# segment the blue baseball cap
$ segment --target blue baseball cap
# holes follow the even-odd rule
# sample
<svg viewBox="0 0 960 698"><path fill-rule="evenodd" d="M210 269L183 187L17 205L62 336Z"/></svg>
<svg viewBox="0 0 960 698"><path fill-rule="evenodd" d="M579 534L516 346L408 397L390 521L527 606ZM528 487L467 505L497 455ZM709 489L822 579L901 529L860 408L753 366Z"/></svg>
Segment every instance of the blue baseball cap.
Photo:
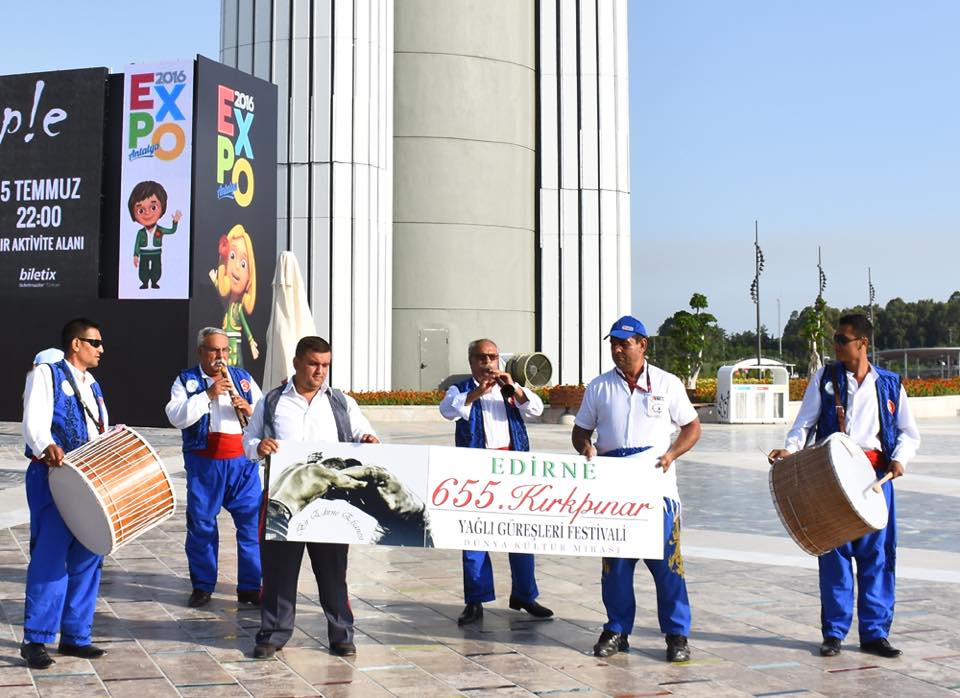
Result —
<svg viewBox="0 0 960 698"><path fill-rule="evenodd" d="M647 332L642 322L632 316L627 315L620 318L613 324L608 335L603 338L614 337L620 339L628 339L636 335L640 335L647 337Z"/></svg>

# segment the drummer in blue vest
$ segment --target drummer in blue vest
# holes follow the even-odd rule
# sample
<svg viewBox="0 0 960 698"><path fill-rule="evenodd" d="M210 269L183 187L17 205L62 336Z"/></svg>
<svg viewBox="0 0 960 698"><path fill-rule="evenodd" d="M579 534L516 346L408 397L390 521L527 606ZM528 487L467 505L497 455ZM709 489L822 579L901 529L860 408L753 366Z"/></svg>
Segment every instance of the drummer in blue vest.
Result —
<svg viewBox="0 0 960 698"><path fill-rule="evenodd" d="M262 393L249 373L239 367L227 366L229 378L220 373L229 356L229 340L225 331L219 328L207 327L198 332L197 347L199 365L181 372L173 383L166 413L171 425L182 430L184 459L187 478L187 531L185 547L193 590L188 602L190 607L200 607L209 602L217 581L219 540L217 518L222 507L232 515L236 529L238 564L236 592L239 602L258 605L260 600L261 570L258 536L259 508L262 490L257 464L244 455L240 414L248 419Z"/></svg>
<svg viewBox="0 0 960 698"><path fill-rule="evenodd" d="M681 519L675 460L695 445L701 434L700 422L680 379L646 362L647 333L643 324L631 315L616 320L609 333L611 356L616 367L596 378L587 386L571 435L574 448L583 456L629 457L648 450L660 454L653 467L662 469L664 495L663 558L643 560L653 576L656 588L659 628L665 636L667 662L684 662L690 659L688 641L691 617L680 544ZM609 618L593 650L596 657L607 657L629 648L628 638L634 626L636 605L633 582L636 559L602 558L602 598ZM590 442L595 430L597 434L596 445ZM680 433L672 439L677 427Z"/></svg>
<svg viewBox="0 0 960 698"><path fill-rule="evenodd" d="M488 339L478 339L468 345L468 358L472 377L448 389L439 407L441 413L447 420L456 421L455 442L458 447L529 451L529 443L524 419L542 414L544 405L538 395L515 384L509 373L500 370L498 345ZM488 551L466 551L462 553L465 607L458 619L458 625L467 625L483 618L482 602L494 601L495 595L492 565ZM535 556L527 553L509 553L512 581L509 607L514 610L523 610L537 618L550 618L554 612L535 601L539 594L535 578Z"/></svg>
<svg viewBox="0 0 960 698"><path fill-rule="evenodd" d="M834 340L836 361L819 370L810 380L797 417L786 438L785 448L772 450L768 458L772 462L836 432L844 432L863 449L880 477L889 472L895 478L903 475L905 467L920 445L920 436L898 375L871 365L868 359L868 347L873 327L867 317L861 314L848 314L840 318ZM857 561L856 580L859 587L857 611L860 646L862 651L888 658L899 657L902 653L887 640L893 619L895 596L896 519L892 481L882 485L889 512L887 527L840 546L818 558L823 642L820 647L821 656L836 656L852 624L854 601L853 558Z"/></svg>
<svg viewBox="0 0 960 698"><path fill-rule="evenodd" d="M59 654L90 659L101 657L106 652L91 642L92 627L101 574L102 558L84 547L69 531L54 502L48 483L48 468L62 466L65 454L95 438L107 428L108 416L100 387L88 370L98 366L104 350L99 326L91 320L78 318L66 323L60 335L65 357L54 363L40 363L28 374L24 395L23 433L26 443L26 454L31 460L26 473L26 492L30 515L30 553L25 592L24 639L19 652L31 668L44 669L55 663L44 646L60 633Z"/></svg>

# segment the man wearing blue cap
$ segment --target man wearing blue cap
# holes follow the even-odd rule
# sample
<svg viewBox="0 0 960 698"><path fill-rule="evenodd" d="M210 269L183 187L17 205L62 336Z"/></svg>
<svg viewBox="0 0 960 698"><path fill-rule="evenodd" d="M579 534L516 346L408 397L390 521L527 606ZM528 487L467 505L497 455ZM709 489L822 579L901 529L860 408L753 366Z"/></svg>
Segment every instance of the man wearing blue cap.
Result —
<svg viewBox="0 0 960 698"><path fill-rule="evenodd" d="M701 431L698 417L679 378L650 364L645 360L647 333L642 323L632 316L624 316L614 323L608 335L615 368L594 379L587 387L572 432L572 442L577 451L588 459L596 455L611 457L628 457L650 449L660 454L655 467L662 469L664 493L664 558L644 560L655 581L660 629L666 636L666 657L669 662L684 662L690 659L688 643L691 616L680 549L680 503L674 461L698 441ZM606 657L629 648L628 636L632 632L636 609L633 581L636 559L602 558L602 597L609 618L593 650L597 657ZM596 445L590 441L595 430L597 434ZM677 427L680 431L676 439L670 442Z"/></svg>

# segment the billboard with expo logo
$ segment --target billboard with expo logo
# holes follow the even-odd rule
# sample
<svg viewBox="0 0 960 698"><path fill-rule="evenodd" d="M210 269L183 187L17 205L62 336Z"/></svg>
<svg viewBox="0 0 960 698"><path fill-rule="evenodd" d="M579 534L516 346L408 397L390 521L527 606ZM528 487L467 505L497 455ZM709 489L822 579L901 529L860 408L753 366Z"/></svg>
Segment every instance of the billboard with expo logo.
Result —
<svg viewBox="0 0 960 698"><path fill-rule="evenodd" d="M120 232L119 239L118 297L122 299L186 299L190 294L191 169L193 106L193 60L127 66L124 83L121 189L119 207Z"/></svg>
<svg viewBox="0 0 960 698"><path fill-rule="evenodd" d="M193 260L193 293L190 306L190 322L192 334L207 326L222 327L228 334L231 351L230 362L251 371L256 376L262 375L267 324L269 320L271 285L276 263L277 159L277 86L199 56L197 60L194 177L194 210L200 212L194 223Z"/></svg>

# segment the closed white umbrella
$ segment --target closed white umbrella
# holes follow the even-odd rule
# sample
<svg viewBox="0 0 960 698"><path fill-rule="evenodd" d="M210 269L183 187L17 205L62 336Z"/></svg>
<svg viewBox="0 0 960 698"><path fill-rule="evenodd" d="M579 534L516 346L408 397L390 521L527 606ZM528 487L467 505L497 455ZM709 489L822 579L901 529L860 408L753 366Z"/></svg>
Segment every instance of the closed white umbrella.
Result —
<svg viewBox="0 0 960 698"><path fill-rule="evenodd" d="M277 386L293 372L292 363L297 343L304 336L316 335L316 326L308 304L306 292L296 256L290 252L282 252L279 258L273 283L273 299L268 329L263 386L265 392Z"/></svg>

